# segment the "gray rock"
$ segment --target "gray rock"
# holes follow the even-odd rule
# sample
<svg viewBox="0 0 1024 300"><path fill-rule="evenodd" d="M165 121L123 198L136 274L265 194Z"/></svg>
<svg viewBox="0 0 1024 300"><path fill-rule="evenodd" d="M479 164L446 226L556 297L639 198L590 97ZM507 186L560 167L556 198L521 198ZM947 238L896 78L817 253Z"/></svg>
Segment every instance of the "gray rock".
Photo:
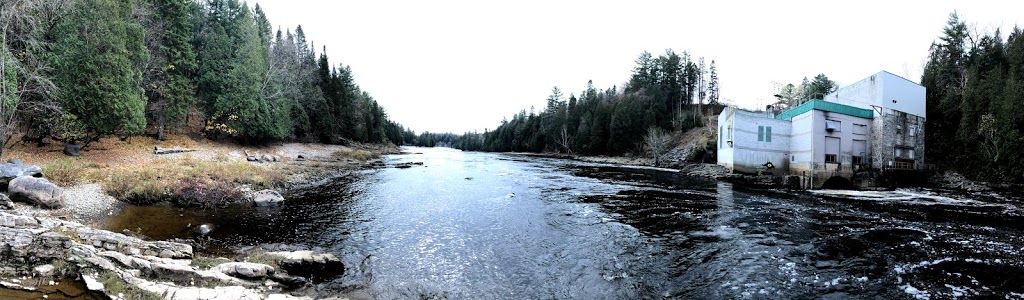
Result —
<svg viewBox="0 0 1024 300"><path fill-rule="evenodd" d="M11 159L8 163L0 163L0 184L2 184L1 188L6 187L9 182L15 178L25 176L42 177L42 171L40 167L35 165L26 165L15 159Z"/></svg>
<svg viewBox="0 0 1024 300"><path fill-rule="evenodd" d="M144 241L140 239L113 232L85 227L77 228L78 236L84 244L88 244L98 248L114 248L110 250L130 255L156 256L162 258L185 259L190 259L193 255L193 250L192 246L182 243L163 241Z"/></svg>
<svg viewBox="0 0 1024 300"><path fill-rule="evenodd" d="M80 150L81 150L80 146L79 146L75 144L66 144L63 152L64 152L65 155L73 157L77 157L80 156Z"/></svg>
<svg viewBox="0 0 1024 300"><path fill-rule="evenodd" d="M28 176L21 176L9 181L8 188L11 198L28 202L48 208L61 208L65 205L63 196L64 190L58 186L49 182L47 179Z"/></svg>
<svg viewBox="0 0 1024 300"><path fill-rule="evenodd" d="M40 227L39 221L33 217L0 212L0 226L13 228L24 229L35 229Z"/></svg>
<svg viewBox="0 0 1024 300"><path fill-rule="evenodd" d="M262 279L274 274L276 270L271 266L257 263L235 262L221 264L216 266L215 270L231 276L248 279Z"/></svg>
<svg viewBox="0 0 1024 300"><path fill-rule="evenodd" d="M247 161L252 162L257 162L260 160L257 157L253 156L248 156L246 157Z"/></svg>
<svg viewBox="0 0 1024 300"><path fill-rule="evenodd" d="M222 286L220 287L210 288L188 287L172 289L168 289L164 295L166 299L185 300L248 300L263 299L264 297L258 293L240 286Z"/></svg>
<svg viewBox="0 0 1024 300"><path fill-rule="evenodd" d="M253 193L251 197L253 202L255 206L260 207L274 207L278 206L285 201L284 197L276 191L267 189L268 190L261 190Z"/></svg>
<svg viewBox="0 0 1024 300"><path fill-rule="evenodd" d="M82 279L86 284L86 288L91 291L103 291L106 287L94 277L89 275L82 275Z"/></svg>
<svg viewBox="0 0 1024 300"><path fill-rule="evenodd" d="M13 201L5 194L0 194L0 210L10 210L15 208Z"/></svg>
<svg viewBox="0 0 1024 300"><path fill-rule="evenodd" d="M283 272L277 272L272 275L268 278L275 282L279 283L289 288L295 288L305 286L308 282L305 278L297 276L292 276L287 274Z"/></svg>
<svg viewBox="0 0 1024 300"><path fill-rule="evenodd" d="M54 273L55 268L53 265L47 264L43 264L45 265L40 265L33 268L34 273L39 276L45 276L43 277L52 276Z"/></svg>
<svg viewBox="0 0 1024 300"><path fill-rule="evenodd" d="M260 156L259 161L264 162L273 162L275 161L272 155L264 154Z"/></svg>
<svg viewBox="0 0 1024 300"><path fill-rule="evenodd" d="M281 263L281 268L292 275L324 279L339 275L344 273L344 266L340 260L335 255L328 253L318 253L311 251L294 251L292 252L269 252L268 254L280 256L284 258Z"/></svg>
<svg viewBox="0 0 1024 300"><path fill-rule="evenodd" d="M308 296L294 296L286 294L269 294L271 295L267 295L266 300L312 300L314 299ZM366 298L369 299L371 298Z"/></svg>

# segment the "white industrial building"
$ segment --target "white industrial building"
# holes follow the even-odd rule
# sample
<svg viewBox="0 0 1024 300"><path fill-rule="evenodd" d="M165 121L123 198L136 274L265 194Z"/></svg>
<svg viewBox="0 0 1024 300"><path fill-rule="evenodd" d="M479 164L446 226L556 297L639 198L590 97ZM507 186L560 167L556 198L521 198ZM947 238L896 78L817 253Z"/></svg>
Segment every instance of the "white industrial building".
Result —
<svg viewBox="0 0 1024 300"><path fill-rule="evenodd" d="M821 100L811 100L774 116L770 108L765 112L755 112L729 107L719 114L718 163L735 172L757 173L766 169L764 165L769 162L774 166L773 175L797 175L806 177L807 186L818 187L827 179L838 176L850 179L860 172L884 172L894 170L919 170L924 168L924 124L926 116L924 87L907 79L883 71L827 95Z"/></svg>

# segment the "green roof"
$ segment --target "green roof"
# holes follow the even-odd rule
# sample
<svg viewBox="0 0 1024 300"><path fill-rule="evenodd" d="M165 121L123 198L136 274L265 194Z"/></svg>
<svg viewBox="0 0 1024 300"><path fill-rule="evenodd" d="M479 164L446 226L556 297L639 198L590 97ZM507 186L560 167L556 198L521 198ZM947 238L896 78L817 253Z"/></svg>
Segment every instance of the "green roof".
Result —
<svg viewBox="0 0 1024 300"><path fill-rule="evenodd" d="M869 109L864 109L837 103L820 100L812 100L781 113L777 116L775 118L779 120L790 120L797 116L812 110L818 110L843 114L851 116L869 119L873 119L873 111Z"/></svg>

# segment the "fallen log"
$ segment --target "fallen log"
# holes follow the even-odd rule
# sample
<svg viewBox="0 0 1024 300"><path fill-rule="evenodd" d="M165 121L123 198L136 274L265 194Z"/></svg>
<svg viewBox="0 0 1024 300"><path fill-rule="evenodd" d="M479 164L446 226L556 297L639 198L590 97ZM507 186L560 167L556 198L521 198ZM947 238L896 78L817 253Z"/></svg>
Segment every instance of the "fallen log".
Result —
<svg viewBox="0 0 1024 300"><path fill-rule="evenodd" d="M155 147L154 149L154 153L157 154L171 154L176 153L191 152L198 151L197 149L179 148L181 147L167 148Z"/></svg>

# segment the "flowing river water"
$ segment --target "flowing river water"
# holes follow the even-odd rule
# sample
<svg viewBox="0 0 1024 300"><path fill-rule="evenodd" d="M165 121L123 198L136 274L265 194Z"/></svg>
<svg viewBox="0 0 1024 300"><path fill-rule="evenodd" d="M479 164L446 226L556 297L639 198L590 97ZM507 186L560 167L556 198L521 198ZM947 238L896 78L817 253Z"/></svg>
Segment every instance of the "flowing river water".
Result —
<svg viewBox="0 0 1024 300"><path fill-rule="evenodd" d="M885 192L830 192L796 193L747 189L730 183L688 178L669 172L506 154L468 153L450 149L407 148L412 154L387 156L386 165L423 162L410 168L388 168L359 171L286 193L287 202L279 208L232 207L215 209L183 209L160 206L130 206L103 225L113 231L128 229L158 239L195 236L189 228L201 224L213 224L213 232L202 239L213 252L250 245L276 243L314 247L339 255L346 265L345 274L317 285L317 290L386 299L489 299L826 298L941 298L974 297L1024 298L1024 220L1019 198L996 194L956 194L923 189Z"/></svg>

